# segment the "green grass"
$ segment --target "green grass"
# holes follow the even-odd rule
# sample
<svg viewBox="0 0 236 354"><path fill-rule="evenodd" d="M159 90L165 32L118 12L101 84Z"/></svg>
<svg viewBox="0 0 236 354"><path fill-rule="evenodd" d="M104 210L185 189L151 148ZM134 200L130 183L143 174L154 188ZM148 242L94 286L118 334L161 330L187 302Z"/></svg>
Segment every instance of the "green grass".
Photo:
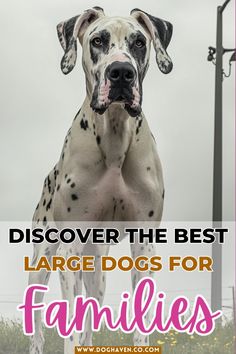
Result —
<svg viewBox="0 0 236 354"><path fill-rule="evenodd" d="M195 335L193 337L186 334L182 334L172 331L165 335L155 334L151 335L150 340L151 345L162 345L163 354L234 354L235 352L234 348L235 340L234 328L232 322L229 322L222 327L217 328L210 336L203 337ZM23 333L21 323L17 321L10 321L2 319L0 321L0 354L28 354L28 338ZM99 332L94 334L94 345L132 345L132 336L124 334L119 331L115 332L110 332L105 328ZM55 330L51 330L45 329L45 354L63 354L63 341L57 334Z"/></svg>

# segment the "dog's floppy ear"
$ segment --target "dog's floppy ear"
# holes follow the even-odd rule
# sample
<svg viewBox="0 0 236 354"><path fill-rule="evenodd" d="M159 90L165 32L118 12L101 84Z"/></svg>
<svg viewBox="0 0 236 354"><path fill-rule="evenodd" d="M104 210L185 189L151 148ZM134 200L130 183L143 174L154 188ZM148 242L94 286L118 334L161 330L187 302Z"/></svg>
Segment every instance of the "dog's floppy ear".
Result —
<svg viewBox="0 0 236 354"><path fill-rule="evenodd" d="M90 24L92 23L100 17L104 16L103 8L98 7L94 7L94 8L87 10L81 15L75 16L68 20L60 22L57 26L57 32L60 43L65 53L64 54L61 61L61 69L64 74L70 73L74 67L76 63L77 55L77 37L82 42L83 35Z"/></svg>
<svg viewBox="0 0 236 354"><path fill-rule="evenodd" d="M131 10L131 15L140 23L145 30L149 32L150 35L153 42L154 47L156 54L156 60L159 68L163 73L167 74L172 70L173 66L172 62L166 50L170 42L172 36L173 28L172 24L164 20L155 17L143 11L138 9Z"/></svg>

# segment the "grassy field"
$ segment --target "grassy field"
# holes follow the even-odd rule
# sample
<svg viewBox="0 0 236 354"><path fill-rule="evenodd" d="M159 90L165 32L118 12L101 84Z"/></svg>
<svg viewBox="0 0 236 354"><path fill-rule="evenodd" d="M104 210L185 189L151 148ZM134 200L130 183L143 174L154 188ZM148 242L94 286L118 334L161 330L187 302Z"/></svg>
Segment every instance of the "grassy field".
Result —
<svg viewBox="0 0 236 354"><path fill-rule="evenodd" d="M215 330L212 335L205 337L195 336L197 335L191 336L184 334L179 334L173 331L170 332L164 335L155 334L151 335L150 345L161 345L163 350L163 354L234 354L235 335L232 321L222 327ZM28 354L28 338L23 334L20 322L14 321L2 320L0 322L0 354ZM125 335L120 332L110 332L104 328L101 332L94 335L94 345L132 345L132 335ZM45 354L63 354L63 341L54 330L45 330Z"/></svg>

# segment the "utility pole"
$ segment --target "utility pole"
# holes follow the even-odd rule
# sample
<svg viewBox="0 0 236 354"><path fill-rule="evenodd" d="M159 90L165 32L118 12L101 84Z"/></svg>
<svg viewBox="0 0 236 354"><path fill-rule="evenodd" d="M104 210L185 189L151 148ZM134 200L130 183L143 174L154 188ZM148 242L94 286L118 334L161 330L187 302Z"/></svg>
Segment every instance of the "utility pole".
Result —
<svg viewBox="0 0 236 354"><path fill-rule="evenodd" d="M235 49L223 49L223 12L231 0L226 0L223 5L217 7L217 24L216 47L209 47L208 61L212 61L216 65L215 72L215 110L214 133L214 156L213 179L213 227L218 227L219 229L222 225L222 144L222 89L223 77L229 76L231 72L231 61L235 60L232 55L230 62L230 70L229 75L226 75L223 70L223 55L227 52L235 51ZM214 269L211 278L211 305L212 311L222 310L222 245L217 243L213 243L212 248L212 254ZM217 323L221 323L220 319Z"/></svg>
<svg viewBox="0 0 236 354"><path fill-rule="evenodd" d="M219 5L217 8L217 27L216 50L215 88L215 104L214 149L213 186L213 227L222 227L222 84L223 76L222 78L223 62L223 47L222 42L223 30L222 32L223 24L223 13ZM215 242L212 246L212 255L214 267L214 271L212 272L211 287L211 307L214 312L222 309L222 245Z"/></svg>

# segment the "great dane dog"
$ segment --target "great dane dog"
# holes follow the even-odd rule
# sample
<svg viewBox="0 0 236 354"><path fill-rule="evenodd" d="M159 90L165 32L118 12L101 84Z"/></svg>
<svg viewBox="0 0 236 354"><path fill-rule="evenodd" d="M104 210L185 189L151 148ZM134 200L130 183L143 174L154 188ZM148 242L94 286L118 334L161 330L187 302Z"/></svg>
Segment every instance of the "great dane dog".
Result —
<svg viewBox="0 0 236 354"><path fill-rule="evenodd" d="M58 37L64 53L61 63L62 72L67 75L75 66L77 54L77 38L81 44L83 51L82 61L86 79L86 97L67 134L59 161L45 180L42 195L34 215L34 223L41 222L45 225L50 221L161 221L164 193L162 170L155 143L142 110L142 83L149 65L150 46L152 41L156 54L156 61L161 72L167 74L172 70L172 62L166 50L172 35L172 25L168 22L137 9L132 10L129 17L106 17L101 7L95 7L57 25ZM72 308L75 296L81 294L83 281L87 297L94 297L102 304L105 290L105 276L97 265L95 273L69 272L60 274L63 297L68 300ZM77 245L65 245L56 246L43 243L35 247L32 263L36 263L41 256L46 255L49 259L57 253L66 257L70 255L94 255L98 263L100 255L107 255L109 250L107 245L87 245L78 249ZM90 328L90 319L88 315L85 330L81 337L74 335L65 340L65 354L71 354L75 345L92 345L92 332ZM30 354L43 354L43 340L40 311L35 316L36 333L31 339ZM152 256L155 249L150 245L131 244L131 253L134 258L140 255ZM48 284L49 273L42 271L30 274L29 284ZM134 337L134 345L148 345L148 338L135 332ZM133 288L146 273L132 271ZM42 296L38 295L36 301L42 302Z"/></svg>

